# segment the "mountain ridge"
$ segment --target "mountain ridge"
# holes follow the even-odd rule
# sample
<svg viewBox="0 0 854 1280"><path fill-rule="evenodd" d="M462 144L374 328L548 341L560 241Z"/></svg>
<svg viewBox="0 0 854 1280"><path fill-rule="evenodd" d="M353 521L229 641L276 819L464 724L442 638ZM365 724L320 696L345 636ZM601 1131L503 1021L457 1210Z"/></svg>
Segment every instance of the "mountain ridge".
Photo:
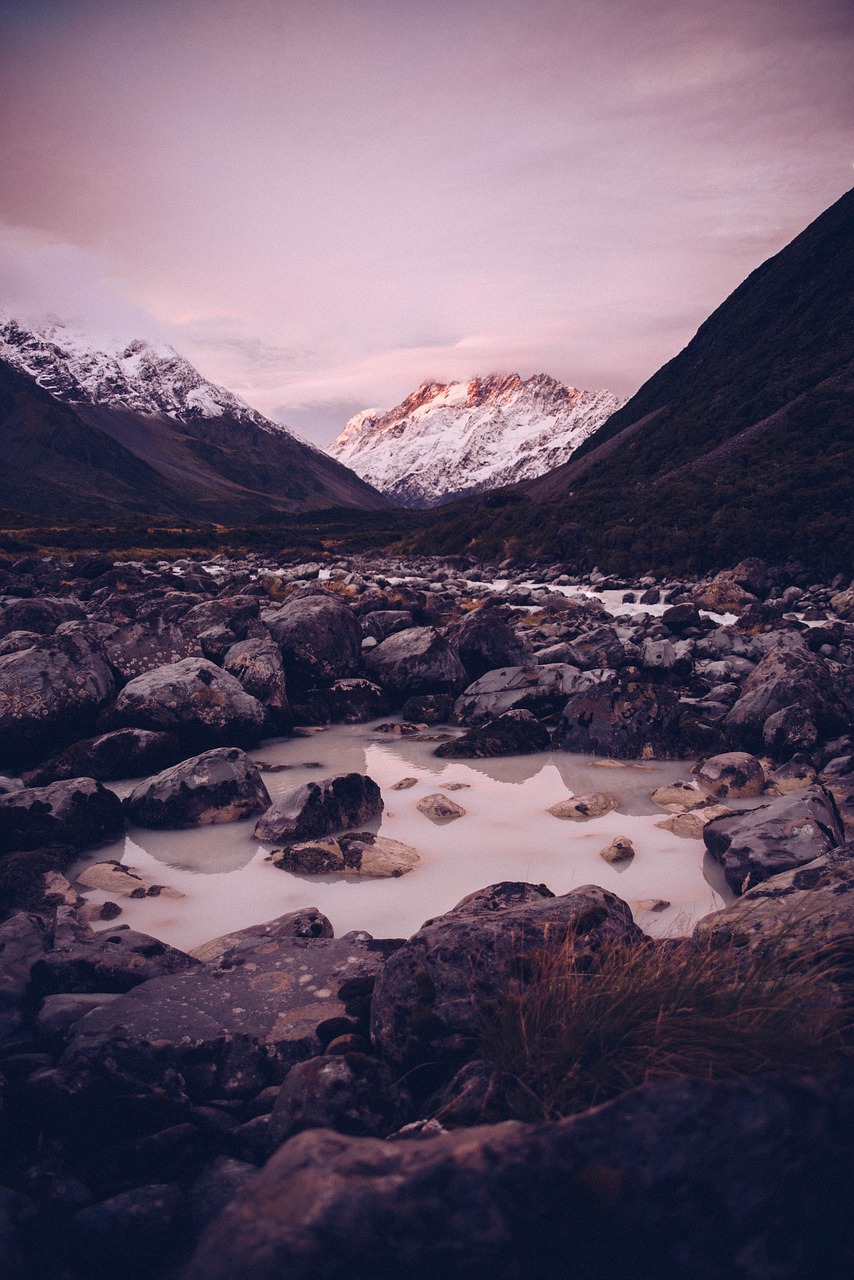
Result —
<svg viewBox="0 0 854 1280"><path fill-rule="evenodd" d="M415 508L438 506L466 493L478 492L539 475L569 457L583 440L622 403L611 391L587 392L570 387L543 373L524 380L517 374L492 374L455 383L424 382L391 411L365 410L351 418L327 452L404 506Z"/></svg>

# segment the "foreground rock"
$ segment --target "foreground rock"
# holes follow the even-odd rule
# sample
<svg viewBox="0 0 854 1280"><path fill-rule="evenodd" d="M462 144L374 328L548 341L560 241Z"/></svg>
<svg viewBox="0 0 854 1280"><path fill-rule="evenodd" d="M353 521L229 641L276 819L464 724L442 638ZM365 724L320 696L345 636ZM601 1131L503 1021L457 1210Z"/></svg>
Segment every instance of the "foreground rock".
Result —
<svg viewBox="0 0 854 1280"><path fill-rule="evenodd" d="M282 1081L289 1065L323 1051L316 1027L326 1020L345 1016L349 997L346 985L373 979L393 944L375 942L366 934L354 934L338 939L260 935L254 947L244 933L244 943L228 950L217 968L198 966L194 972L149 980L119 1000L87 1014L73 1029L73 1038L66 1053L66 1062L97 1061L111 1054L121 1070L129 1070L141 1060L148 1062L150 1071L179 1070L191 1098L250 1096L269 1084Z"/></svg>
<svg viewBox="0 0 854 1280"><path fill-rule="evenodd" d="M99 648L78 633L46 638L22 651L0 657L0 764L16 767L32 761L93 729L97 714L111 699L116 688L109 664Z"/></svg>
<svg viewBox="0 0 854 1280"><path fill-rule="evenodd" d="M175 732L184 750L193 751L223 745L246 747L257 744L265 723L264 707L247 693L236 679L205 659L188 658L168 666L160 667L133 680L121 691L115 706L115 717L121 723L139 728Z"/></svg>
<svg viewBox="0 0 854 1280"><path fill-rule="evenodd" d="M173 829L238 821L263 811L271 805L270 796L253 761L237 747L222 747L196 756L158 774L136 787L124 803L129 820L143 827Z"/></svg>
<svg viewBox="0 0 854 1280"><path fill-rule="evenodd" d="M369 833L353 833L290 845L273 853L272 860L276 867L298 874L336 874L377 878L398 877L413 869L420 859L416 850L400 842Z"/></svg>
<svg viewBox="0 0 854 1280"><path fill-rule="evenodd" d="M457 1062L471 1055L478 1044L485 1003L506 992L519 956L542 949L557 950L571 942L576 958L596 952L604 943L641 938L627 905L614 895L594 886L586 886L561 897L545 896L505 905L497 898L488 910L483 903L462 902L450 912L428 923L391 957L379 977L372 1006L372 1036L384 1059L402 1070L426 1063Z"/></svg>
<svg viewBox="0 0 854 1280"><path fill-rule="evenodd" d="M854 943L854 841L832 849L807 864L772 876L747 892L728 908L705 916L696 927L696 936L711 936L718 945L755 946L769 945L800 953L814 961L840 945L847 949Z"/></svg>
<svg viewBox="0 0 854 1280"><path fill-rule="evenodd" d="M116 794L91 778L77 778L69 781L55 783L43 788L26 788L0 796L0 852L35 850L46 846L57 845L80 850L94 848L117 839L124 830L124 817L121 804Z"/></svg>
<svg viewBox="0 0 854 1280"><path fill-rule="evenodd" d="M723 722L734 742L748 751L766 751L775 758L786 760L797 751L813 749L821 738L847 731L851 718L851 708L846 697L835 686L832 672L824 658L803 646L794 648L777 646L768 653L745 681L740 696Z"/></svg>
<svg viewBox="0 0 854 1280"><path fill-rule="evenodd" d="M550 663L537 666L513 666L490 671L469 685L454 703L454 718L461 723L476 724L483 720L497 717L512 709L526 709L541 717L559 713L563 709L580 673L577 667L564 663Z"/></svg>
<svg viewBox="0 0 854 1280"><path fill-rule="evenodd" d="M844 1087L761 1081L725 1086L689 1080L648 1084L604 1106L556 1124L533 1126L511 1123L392 1143L319 1131L300 1134L282 1147L209 1228L183 1280L312 1280L370 1276L378 1280L432 1280L564 1280L570 1275L596 1280L624 1274L628 1257L634 1280L731 1280L805 1280L816 1273L841 1280L854 1266L848 1207L854 1188L854 1140Z"/></svg>
<svg viewBox="0 0 854 1280"><path fill-rule="evenodd" d="M256 839L266 841L299 841L327 835L348 828L358 827L380 815L384 808L379 786L370 778L356 772L305 784L279 797L257 823L254 834Z"/></svg>
<svg viewBox="0 0 854 1280"><path fill-rule="evenodd" d="M180 751L177 736L166 732L155 732L139 729L123 729L74 743L60 754L44 762L24 776L28 786L44 786L56 781L80 777L90 777L102 782L142 776L169 767L180 759Z"/></svg>
<svg viewBox="0 0 854 1280"><path fill-rule="evenodd" d="M460 737L441 744L433 754L442 758L484 758L533 753L546 750L551 742L548 730L528 710L512 710L497 718L476 726Z"/></svg>
<svg viewBox="0 0 854 1280"><path fill-rule="evenodd" d="M723 867L728 886L736 893L743 893L746 889L779 873L811 862L843 842L843 835L832 797L822 786L812 786L774 800L768 805L719 817L707 823L703 831L703 839L711 855Z"/></svg>
<svg viewBox="0 0 854 1280"><path fill-rule="evenodd" d="M556 733L557 739L565 750L598 754L617 759L650 758L670 759L679 756L684 750L680 737L680 706L676 695L668 686L652 684L628 674L604 670L586 673L578 680L563 711Z"/></svg>
<svg viewBox="0 0 854 1280"><path fill-rule="evenodd" d="M414 627L390 636L365 656L365 667L370 677L385 690L393 701L401 703L410 697L434 694L457 694L464 688L467 682L466 672L457 654L440 633L431 627Z"/></svg>
<svg viewBox="0 0 854 1280"><path fill-rule="evenodd" d="M262 618L281 650L289 691L298 692L319 685L329 685L337 679L356 675L360 665L362 633L357 619L350 609L333 595L322 593L287 602L278 609L263 611Z"/></svg>
<svg viewBox="0 0 854 1280"><path fill-rule="evenodd" d="M706 792L718 798L748 798L760 795L765 785L765 776L761 763L753 756L745 752L729 752L708 758L694 770L699 786Z"/></svg>
<svg viewBox="0 0 854 1280"><path fill-rule="evenodd" d="M224 670L237 679L248 694L259 701L265 710L271 731L284 732L291 726L293 717L288 698L283 660L279 647L270 640L256 638L238 642L228 649L223 664Z"/></svg>

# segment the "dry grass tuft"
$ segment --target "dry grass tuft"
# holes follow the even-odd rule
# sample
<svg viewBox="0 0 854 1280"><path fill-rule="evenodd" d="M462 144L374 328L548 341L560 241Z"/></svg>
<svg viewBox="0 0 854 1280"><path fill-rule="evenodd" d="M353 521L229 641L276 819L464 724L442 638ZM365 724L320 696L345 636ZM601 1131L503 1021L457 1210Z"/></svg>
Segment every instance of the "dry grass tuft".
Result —
<svg viewBox="0 0 854 1280"><path fill-rule="evenodd" d="M799 1075L833 1067L849 1055L851 1018L833 982L840 975L838 954L811 955L809 967L797 963L780 947L749 955L706 943L681 942L615 946L600 953L591 968L588 954L577 964L572 939L560 950L519 957L516 990L493 1008L483 1030L482 1055L502 1074L511 1115L528 1120L553 1119L589 1108L650 1080L689 1076L713 1080L738 1079L768 1071Z"/></svg>

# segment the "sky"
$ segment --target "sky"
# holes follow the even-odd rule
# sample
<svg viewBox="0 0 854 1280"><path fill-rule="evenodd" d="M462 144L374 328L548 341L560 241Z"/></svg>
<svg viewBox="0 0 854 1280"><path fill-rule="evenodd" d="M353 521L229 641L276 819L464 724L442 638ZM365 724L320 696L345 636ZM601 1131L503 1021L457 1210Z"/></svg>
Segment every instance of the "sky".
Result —
<svg viewBox="0 0 854 1280"><path fill-rule="evenodd" d="M329 442L357 409L392 406L423 382L463 379L492 372L548 373L572 385L630 394L691 338L697 327L749 272L786 243L851 186L854 160L854 11L848 0L434 0L0 0L0 308L27 321L52 314L106 341L140 336L171 343L206 375L318 443Z"/></svg>

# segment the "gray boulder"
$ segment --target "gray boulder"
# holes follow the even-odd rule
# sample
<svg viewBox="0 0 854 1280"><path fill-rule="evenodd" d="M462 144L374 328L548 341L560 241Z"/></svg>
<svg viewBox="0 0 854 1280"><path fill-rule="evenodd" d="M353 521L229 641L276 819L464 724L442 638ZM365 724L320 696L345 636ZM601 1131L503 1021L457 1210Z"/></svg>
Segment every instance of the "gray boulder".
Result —
<svg viewBox="0 0 854 1280"><path fill-rule="evenodd" d="M32 965L31 976L34 993L40 997L60 993L123 993L152 979L198 967L198 961L183 952L156 939L122 926L100 932L88 940L80 940L57 946Z"/></svg>
<svg viewBox="0 0 854 1280"><path fill-rule="evenodd" d="M410 697L431 694L457 694L464 688L467 681L466 672L455 651L434 627L414 627L390 636L365 655L365 667L370 678L382 687L393 701L399 704Z"/></svg>
<svg viewBox="0 0 854 1280"><path fill-rule="evenodd" d="M476 680L490 671L500 668L529 663L531 659L530 649L495 609L473 610L447 628L446 638L458 654L469 682Z"/></svg>
<svg viewBox="0 0 854 1280"><path fill-rule="evenodd" d="M554 737L565 750L602 755L616 759L651 758L667 759L680 756L684 751L680 733L681 710L677 695L665 685L651 683L625 672L604 671L587 673L579 679L563 711Z"/></svg>
<svg viewBox="0 0 854 1280"><path fill-rule="evenodd" d="M535 753L545 750L550 746L550 733L529 710L516 709L506 712L497 718L475 726L462 736L442 744L433 752L439 758L483 758Z"/></svg>
<svg viewBox="0 0 854 1280"><path fill-rule="evenodd" d="M265 723L265 710L258 701L247 693L235 678L205 659L188 658L171 665L157 668L131 681L120 693L115 706L115 717L121 724L154 730L175 732L184 750L195 751L222 745L247 747L257 743Z"/></svg>
<svg viewBox="0 0 854 1280"><path fill-rule="evenodd" d="M306 1060L293 1066L280 1089L271 1115L270 1126L272 1140L278 1145L299 1132L310 1129L327 1128L355 1136L385 1137L403 1124L404 1114L399 1092L387 1067L377 1060L361 1054L331 1054Z"/></svg>
<svg viewBox="0 0 854 1280"><path fill-rule="evenodd" d="M149 616L142 620L127 621L104 636L103 642L105 653L122 683L155 669L189 658L202 658L202 649L197 637L183 630L181 624L166 617Z"/></svg>
<svg viewBox="0 0 854 1280"><path fill-rule="evenodd" d="M465 724L473 724L502 715L512 709L528 709L538 716L560 713L580 674L579 668L560 662L531 667L521 666L506 667L491 671L469 685L454 704L454 719Z"/></svg>
<svg viewBox="0 0 854 1280"><path fill-rule="evenodd" d="M0 796L0 853L33 850L53 845L82 850L96 847L115 840L124 832L124 817L119 797L92 778L78 778L55 783L43 788L26 788Z"/></svg>
<svg viewBox="0 0 854 1280"><path fill-rule="evenodd" d="M749 752L766 750L776 758L787 759L798 750L811 749L820 738L844 732L850 725L851 709L835 687L832 672L825 659L802 645L794 648L778 645L771 649L745 681L740 697L725 718L723 724L734 744Z"/></svg>
<svg viewBox="0 0 854 1280"><path fill-rule="evenodd" d="M843 842L844 838L832 796L821 786L815 785L774 799L770 804L717 817L704 826L703 838L710 855L723 867L728 886L737 894L779 873L812 862Z"/></svg>
<svg viewBox="0 0 854 1280"><path fill-rule="evenodd" d="M281 650L273 641L268 639L255 638L240 641L229 648L225 655L223 666L226 672L236 678L247 693L259 701L264 708L271 728L278 732L288 729L292 723L293 717L288 698L285 673Z"/></svg>
<svg viewBox="0 0 854 1280"><path fill-rule="evenodd" d="M323 1052L316 1027L328 1020L347 1014L347 987L360 979L372 982L391 946L359 933L338 939L273 937L218 967L197 965L195 971L148 980L108 1006L90 1012L73 1027L74 1037L66 1050L65 1062L100 1061L111 1055L119 1064L147 1060L159 1070L179 1070L192 1097L251 1097L268 1084L281 1081L292 1064Z"/></svg>
<svg viewBox="0 0 854 1280"><path fill-rule="evenodd" d="M98 713L114 696L115 686L111 669L102 652L78 633L45 638L25 650L0 657L0 762L15 766L31 762L92 729Z"/></svg>
<svg viewBox="0 0 854 1280"><path fill-rule="evenodd" d="M748 798L760 795L765 787L765 775L761 763L753 756L745 752L729 752L710 757L704 761L693 771L701 790L718 798Z"/></svg>
<svg viewBox="0 0 854 1280"><path fill-rule="evenodd" d="M260 616L281 649L289 691L296 692L357 674L360 668L362 632L356 615L334 595L323 592L290 601L278 608L264 611Z"/></svg>
<svg viewBox="0 0 854 1280"><path fill-rule="evenodd" d="M603 944L640 939L642 935L633 922L630 908L614 895L594 886L585 886L558 897L536 897L532 900L502 904L501 895L492 896L491 909L470 896L450 912L427 923L392 956L379 976L372 1005L372 1037L384 1060L405 1070L423 1063L454 1065L475 1053L488 1002L509 992L514 981L513 967L520 957L542 949L558 950L571 942L576 958L595 953Z"/></svg>
<svg viewBox="0 0 854 1280"><path fill-rule="evenodd" d="M270 796L253 761L238 747L221 747L191 758L163 771L136 787L123 803L130 821L142 827L172 829L237 821L263 811L271 804Z"/></svg>
<svg viewBox="0 0 854 1280"><path fill-rule="evenodd" d="M74 743L58 755L42 763L24 776L28 786L44 786L56 781L79 777L87 777L102 781L139 777L172 765L181 757L177 736L171 733L130 728L115 731Z"/></svg>
<svg viewBox="0 0 854 1280"><path fill-rule="evenodd" d="M295 842L323 836L349 828L359 827L382 813L384 807L379 787L370 777L355 772L302 785L280 796L260 819L253 834L257 840Z"/></svg>

